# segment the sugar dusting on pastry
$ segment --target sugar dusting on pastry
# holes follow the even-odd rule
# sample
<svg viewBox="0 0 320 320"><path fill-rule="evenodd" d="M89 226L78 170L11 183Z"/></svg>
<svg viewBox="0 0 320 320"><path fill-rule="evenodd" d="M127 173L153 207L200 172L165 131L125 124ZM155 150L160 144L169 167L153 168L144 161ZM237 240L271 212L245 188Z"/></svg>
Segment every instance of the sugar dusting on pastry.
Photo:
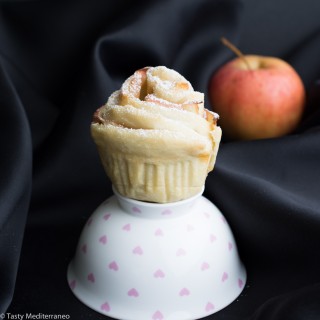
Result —
<svg viewBox="0 0 320 320"><path fill-rule="evenodd" d="M217 125L218 115L204 108L204 94L194 90L191 84L179 73L163 66L157 67L148 67L138 70L124 82L120 89L112 94L105 105L100 108L95 112L91 128L92 136L97 146L102 163L107 174L117 191L125 196L139 200L163 203L177 201L188 198L201 191L208 173L213 169L215 163L221 137L221 129ZM168 176L171 172L172 177L164 179L161 175Z"/></svg>

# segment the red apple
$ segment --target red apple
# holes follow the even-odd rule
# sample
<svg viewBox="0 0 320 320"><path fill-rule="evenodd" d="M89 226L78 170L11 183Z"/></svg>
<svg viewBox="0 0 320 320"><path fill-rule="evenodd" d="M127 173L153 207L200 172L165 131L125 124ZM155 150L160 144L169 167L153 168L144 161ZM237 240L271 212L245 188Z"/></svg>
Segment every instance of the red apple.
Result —
<svg viewBox="0 0 320 320"><path fill-rule="evenodd" d="M245 140L278 137L292 132L297 126L301 119L305 104L306 95L303 83L296 71L288 63L281 59L273 57L267 57L255 55L245 55L236 58L222 66L212 77L209 86L209 98L213 111L217 112L220 116L219 122L225 135L232 139L241 139Z"/></svg>

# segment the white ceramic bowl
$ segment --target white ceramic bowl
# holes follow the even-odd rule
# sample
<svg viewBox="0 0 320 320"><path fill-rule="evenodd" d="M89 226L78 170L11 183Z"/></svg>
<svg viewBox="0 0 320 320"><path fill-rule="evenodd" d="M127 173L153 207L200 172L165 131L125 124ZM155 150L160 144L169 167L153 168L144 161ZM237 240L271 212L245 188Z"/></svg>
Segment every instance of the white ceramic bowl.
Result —
<svg viewBox="0 0 320 320"><path fill-rule="evenodd" d="M68 268L68 283L73 292L84 304L101 313L117 319L128 320L190 320L202 318L218 311L234 301L243 289L246 281L246 271L240 260L233 235L223 215L214 205L200 194L186 200L165 204L147 203L126 198L116 193L100 205L89 219L82 232L75 255Z"/></svg>

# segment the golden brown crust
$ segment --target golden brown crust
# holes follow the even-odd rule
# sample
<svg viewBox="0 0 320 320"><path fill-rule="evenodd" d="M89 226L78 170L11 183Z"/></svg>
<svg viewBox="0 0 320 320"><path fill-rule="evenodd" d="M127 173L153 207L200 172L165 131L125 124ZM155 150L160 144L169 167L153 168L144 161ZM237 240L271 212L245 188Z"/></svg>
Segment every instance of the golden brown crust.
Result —
<svg viewBox="0 0 320 320"><path fill-rule="evenodd" d="M175 201L192 196L203 187L207 173L213 169L220 141L221 131L216 125L217 115L205 109L203 105L204 98L202 93L194 91L190 83L174 70L162 66L153 68L149 67L138 70L124 82L120 90L113 93L106 104L97 110L94 114L91 128L92 136L97 145L101 159L107 174L118 191L126 196L145 201L164 202ZM170 175L162 179L161 175Z"/></svg>

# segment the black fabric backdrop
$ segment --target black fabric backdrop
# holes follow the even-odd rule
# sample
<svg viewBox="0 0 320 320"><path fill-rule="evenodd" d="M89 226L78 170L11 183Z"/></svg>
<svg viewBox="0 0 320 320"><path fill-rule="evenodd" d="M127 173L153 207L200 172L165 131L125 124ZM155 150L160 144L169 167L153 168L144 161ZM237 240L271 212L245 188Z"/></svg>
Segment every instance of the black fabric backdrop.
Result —
<svg viewBox="0 0 320 320"><path fill-rule="evenodd" d="M207 177L205 195L220 208L229 222L236 238L239 250L248 272L248 282L241 296L231 305L206 319L246 320L320 319L320 201L319 197L320 165L320 101L319 97L320 61L320 2L313 0L258 1L254 0L186 0L128 1L80 0L52 1L0 1L0 291L0 312L46 314L69 314L71 319L107 319L82 304L75 298L67 286L66 269L75 249L79 234L86 220L95 208L112 193L110 183L104 173L89 131L92 114L123 81L137 69L149 65L165 65L182 73L196 89L207 93L207 86L211 73L233 56L218 40L223 35L235 43L245 52L281 57L291 63L302 77L308 93L308 103L303 121L297 131L285 137L267 140L240 142L224 140L221 145L215 170Z"/></svg>

